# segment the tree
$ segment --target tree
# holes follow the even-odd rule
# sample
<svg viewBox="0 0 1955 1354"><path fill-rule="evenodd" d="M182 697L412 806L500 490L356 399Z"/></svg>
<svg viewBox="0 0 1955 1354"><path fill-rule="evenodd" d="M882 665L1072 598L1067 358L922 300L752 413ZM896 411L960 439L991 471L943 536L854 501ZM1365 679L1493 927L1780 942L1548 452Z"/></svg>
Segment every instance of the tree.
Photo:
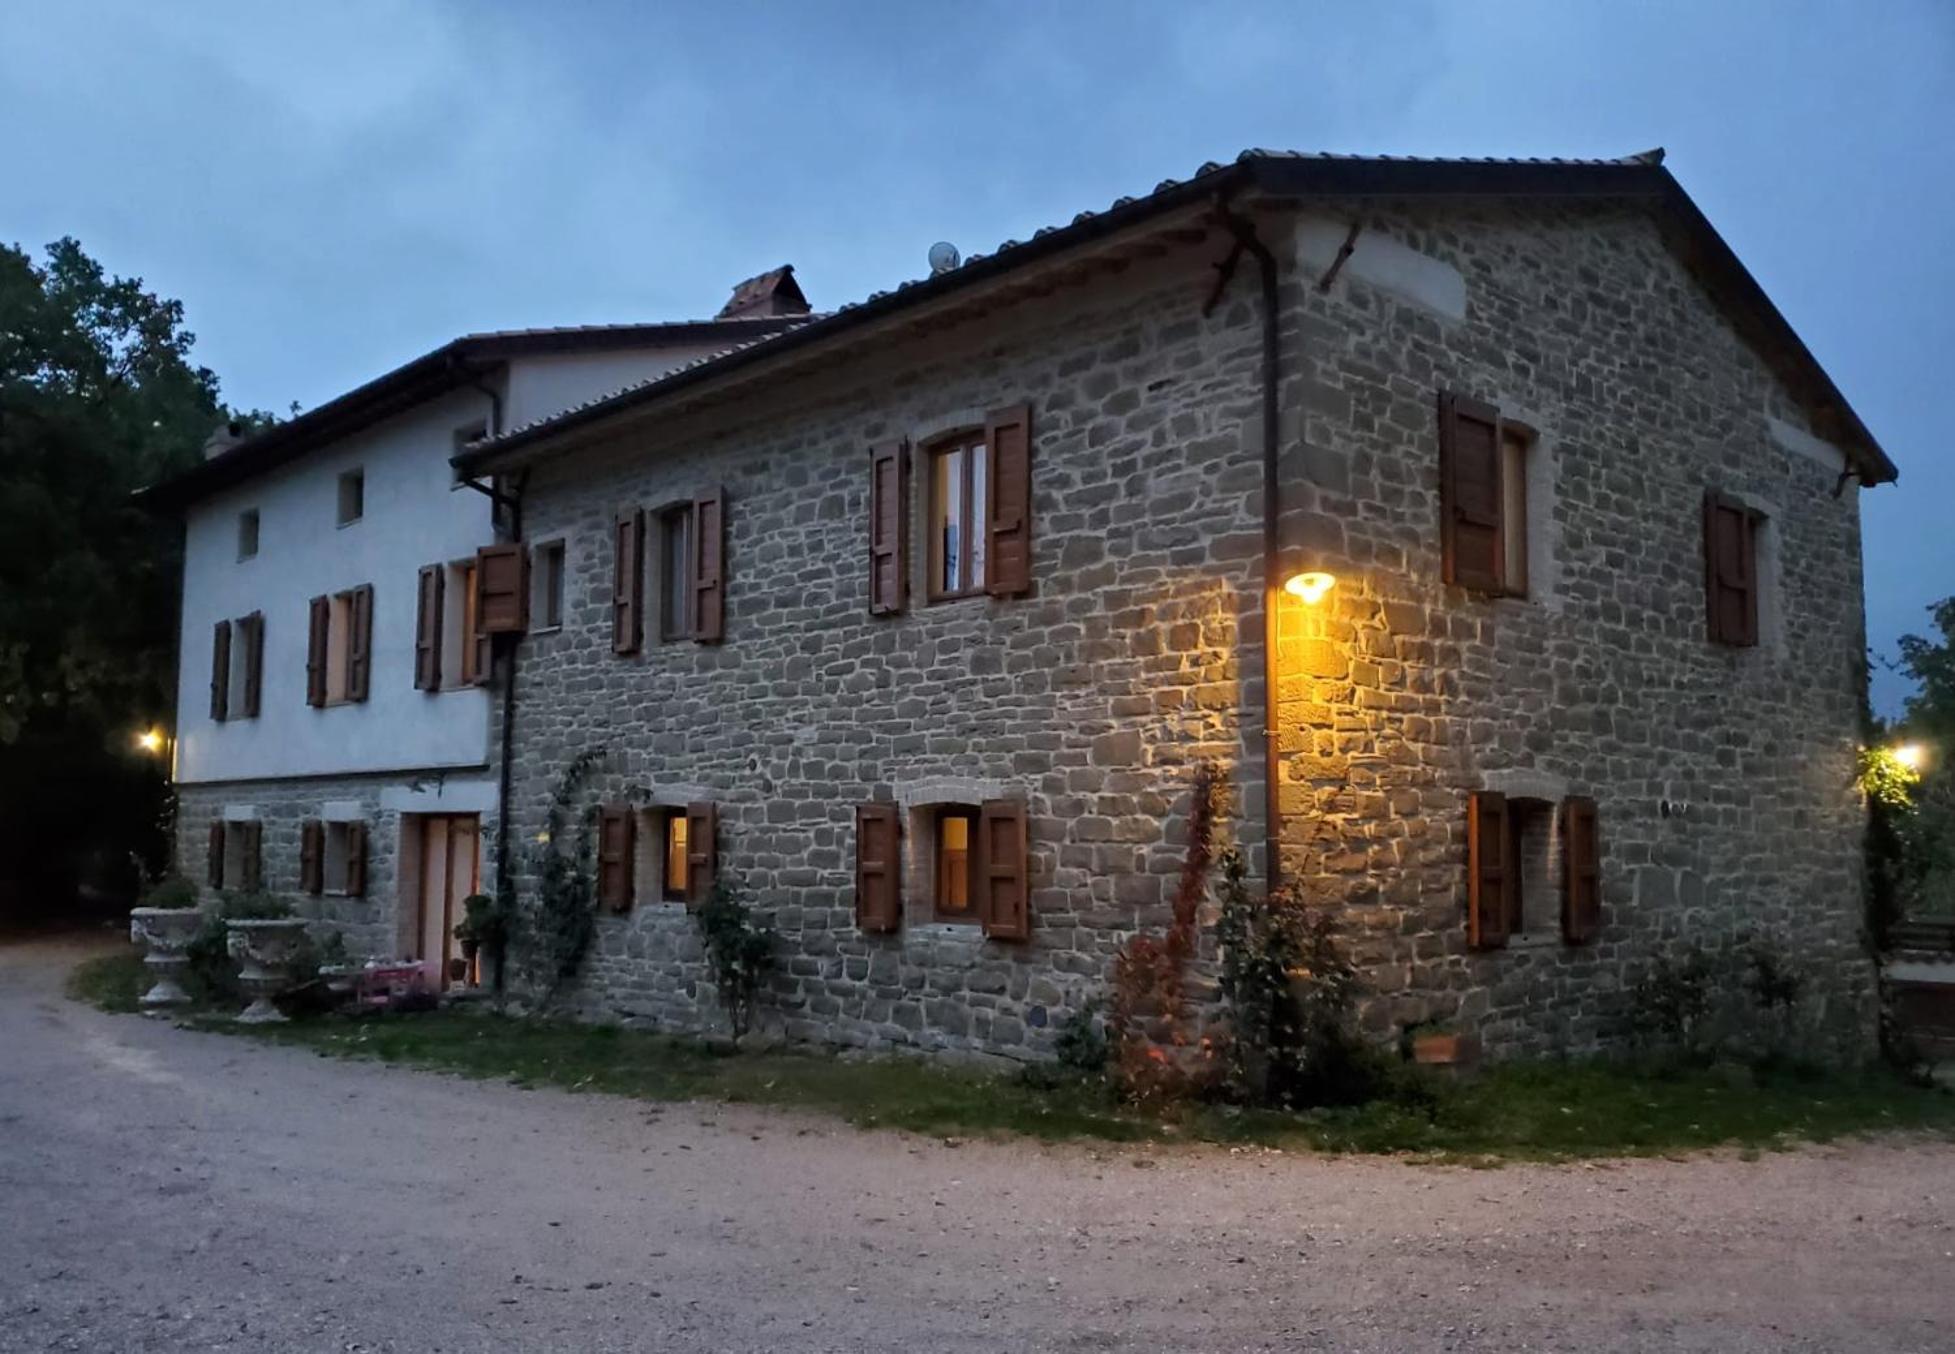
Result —
<svg viewBox="0 0 1955 1354"><path fill-rule="evenodd" d="M23 900L61 907L79 884L126 885L131 852L157 860L167 792L159 763L131 755L135 729L167 720L171 707L180 532L134 505L133 491L197 463L205 436L226 416L212 371L192 364L182 305L147 292L140 280L111 277L71 238L49 245L41 267L19 247L0 247L0 913Z"/></svg>
<svg viewBox="0 0 1955 1354"><path fill-rule="evenodd" d="M1938 637L1909 634L1899 640L1900 669L1918 684L1918 691L1908 699L1898 731L1899 741L1923 744L1929 752L1918 781L1912 786L1906 811L1895 816L1894 828L1898 844L1897 900L1902 911L1920 915L1955 915L1955 764L1955 670L1955 597L1947 597L1927 608Z"/></svg>

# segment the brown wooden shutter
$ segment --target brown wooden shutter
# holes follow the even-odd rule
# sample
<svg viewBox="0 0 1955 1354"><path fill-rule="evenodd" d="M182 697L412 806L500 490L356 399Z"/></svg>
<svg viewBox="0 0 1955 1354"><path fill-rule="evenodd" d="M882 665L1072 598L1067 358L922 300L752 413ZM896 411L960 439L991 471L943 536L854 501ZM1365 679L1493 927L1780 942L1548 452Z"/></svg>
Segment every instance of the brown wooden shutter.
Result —
<svg viewBox="0 0 1955 1354"><path fill-rule="evenodd" d="M242 872L241 889L246 892L254 892L262 888L262 823L255 819L240 823L242 855Z"/></svg>
<svg viewBox="0 0 1955 1354"><path fill-rule="evenodd" d="M629 804L609 804L598 807L598 892L600 904L616 912L629 912L633 902L634 814Z"/></svg>
<svg viewBox="0 0 1955 1354"><path fill-rule="evenodd" d="M634 509L620 514L614 523L613 651L621 655L637 653L642 637L644 571L642 565L645 526L643 511Z"/></svg>
<svg viewBox="0 0 1955 1354"><path fill-rule="evenodd" d="M437 691L441 688L442 635L446 568L439 563L420 568L417 598L415 665L415 688L427 691Z"/></svg>
<svg viewBox="0 0 1955 1354"><path fill-rule="evenodd" d="M725 502L723 488L716 488L696 498L693 507L693 639L703 643L717 643L724 639L725 617L724 574L725 544Z"/></svg>
<svg viewBox="0 0 1955 1354"><path fill-rule="evenodd" d="M346 836L346 872L344 882L344 891L348 896L361 897L365 895L367 887L368 826L363 820L347 823Z"/></svg>
<svg viewBox="0 0 1955 1354"><path fill-rule="evenodd" d="M301 823L299 875L299 890L309 894L320 894L323 890L323 867L324 825L320 820L308 819Z"/></svg>
<svg viewBox="0 0 1955 1354"><path fill-rule="evenodd" d="M988 469L986 532L986 590L993 596L1019 595L1031 591L1031 434L1029 405L1022 404L992 413L987 419L986 438Z"/></svg>
<svg viewBox="0 0 1955 1354"><path fill-rule="evenodd" d="M527 629L529 553L519 542L484 546L478 550L475 575L477 593L476 624L478 635L521 634Z"/></svg>
<svg viewBox="0 0 1955 1354"><path fill-rule="evenodd" d="M1705 570L1709 637L1715 642L1747 647L1757 643L1756 516L1740 502L1713 491L1706 495L1704 509Z"/></svg>
<svg viewBox="0 0 1955 1354"><path fill-rule="evenodd" d="M858 927L865 932L889 932L897 929L901 921L899 856L900 850L899 814L895 806L887 803L866 803L856 806L856 919Z"/></svg>
<svg viewBox="0 0 1955 1354"><path fill-rule="evenodd" d="M224 883L223 873L225 840L225 826L221 819L213 819L209 822L207 838L207 884L214 889L221 889Z"/></svg>
<svg viewBox="0 0 1955 1354"><path fill-rule="evenodd" d="M262 699L264 619L262 612L254 612L240 621L245 649L245 665L242 715L248 719L260 716Z"/></svg>
<svg viewBox="0 0 1955 1354"><path fill-rule="evenodd" d="M716 879L717 867L717 822L716 805L712 802L697 802L687 805L687 904L696 907L710 896Z"/></svg>
<svg viewBox="0 0 1955 1354"><path fill-rule="evenodd" d="M317 596L310 600L309 607L307 673L307 703L315 707L324 707L328 688L326 667L329 644L331 601L328 596Z"/></svg>
<svg viewBox="0 0 1955 1354"><path fill-rule="evenodd" d="M1499 416L1495 407L1445 391L1439 397L1441 495L1442 569L1444 582L1489 592L1504 592L1505 554L1503 523L1502 461Z"/></svg>
<svg viewBox="0 0 1955 1354"><path fill-rule="evenodd" d="M213 721L221 722L227 719L229 710L229 680L232 638L230 621L215 622L210 690L210 716Z"/></svg>
<svg viewBox="0 0 1955 1354"><path fill-rule="evenodd" d="M1563 806L1563 873L1562 925L1564 939L1571 944L1584 944L1594 939L1600 928L1600 860L1597 805L1592 798L1576 796L1565 800Z"/></svg>
<svg viewBox="0 0 1955 1354"><path fill-rule="evenodd" d="M370 683L373 609L373 586L363 585L352 590L350 602L350 632L348 648L347 697L350 701L364 701L369 697Z"/></svg>
<svg viewBox="0 0 1955 1354"><path fill-rule="evenodd" d="M1470 794L1468 820L1468 928L1470 945L1477 949L1499 948L1507 943L1509 932L1509 896L1511 873L1508 803L1503 793L1483 791Z"/></svg>
<svg viewBox="0 0 1955 1354"><path fill-rule="evenodd" d="M1029 936L1029 887L1026 818L1023 804L1015 800L992 800L981 804L978 827L979 863L975 881L979 889L978 910L985 935L996 939L1021 940Z"/></svg>
<svg viewBox="0 0 1955 1354"><path fill-rule="evenodd" d="M902 612L906 603L907 576L909 447L906 441L881 444L871 449L870 528L870 613L883 616Z"/></svg>

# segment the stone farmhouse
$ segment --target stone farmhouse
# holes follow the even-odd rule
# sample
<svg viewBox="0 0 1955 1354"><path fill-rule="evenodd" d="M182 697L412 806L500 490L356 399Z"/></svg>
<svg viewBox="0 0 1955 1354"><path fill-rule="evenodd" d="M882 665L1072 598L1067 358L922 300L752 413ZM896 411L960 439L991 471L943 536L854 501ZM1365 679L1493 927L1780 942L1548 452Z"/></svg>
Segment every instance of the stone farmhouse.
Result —
<svg viewBox="0 0 1955 1354"><path fill-rule="evenodd" d="M1625 989L1665 950L1727 936L1771 936L1795 952L1847 1037L1871 1036L1871 969L1861 947L1862 592L1857 494L1897 471L1823 371L1656 153L1606 161L1416 160L1249 153L841 310L735 335L688 362L655 362L586 404L514 411L454 451L461 404L427 403L426 501L476 504L471 536L436 550L404 506L387 556L279 600L238 580L225 533L270 473L316 477L324 553L349 432L281 454L276 430L211 462L240 468L195 490L185 602L182 853L231 883L235 834L245 879L296 892L344 879L334 823L366 823L365 902L318 906L447 970L410 821L465 784L496 865L532 889L553 799L570 775L595 839L599 932L570 996L588 1014L700 1029L720 1020L688 911L717 880L730 883L781 936L762 1018L793 1039L1045 1056L1061 1023L1102 992L1119 946L1165 920L1185 849L1195 768L1214 763L1228 782L1223 827L1261 881L1294 883L1328 905L1367 979L1364 1022L1377 1035L1444 1020L1497 1054L1602 1048L1625 1037ZM332 733L338 587L371 581L371 627L344 654L363 691L413 712L445 707L448 664L470 654L469 740L346 780ZM231 681L294 729L259 760L211 760L226 651L213 622L258 611L288 635ZM306 704L302 603L324 595L327 700Z"/></svg>

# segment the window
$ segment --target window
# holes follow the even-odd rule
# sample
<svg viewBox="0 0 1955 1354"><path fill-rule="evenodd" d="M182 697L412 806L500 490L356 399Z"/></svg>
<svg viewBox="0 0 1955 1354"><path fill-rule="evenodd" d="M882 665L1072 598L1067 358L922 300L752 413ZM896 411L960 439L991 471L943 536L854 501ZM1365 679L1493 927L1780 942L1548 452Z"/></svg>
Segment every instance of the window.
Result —
<svg viewBox="0 0 1955 1354"><path fill-rule="evenodd" d="M1445 391L1439 396L1442 574L1445 582L1489 594L1524 596L1528 593L1528 483L1535 433L1525 425L1503 417L1495 406Z"/></svg>
<svg viewBox="0 0 1955 1354"><path fill-rule="evenodd" d="M937 919L943 921L974 921L973 850L978 820L977 809L960 807L944 807L937 810L935 836L936 859L934 909Z"/></svg>
<svg viewBox="0 0 1955 1354"><path fill-rule="evenodd" d="M339 896L362 896L365 891L366 875L367 829L365 822L352 820L323 822L312 818L301 823L299 877L301 891L313 894L322 893Z"/></svg>
<svg viewBox="0 0 1955 1354"><path fill-rule="evenodd" d="M989 469L984 438L975 433L938 444L929 452L929 596L934 600L966 596L985 591L985 535Z"/></svg>
<svg viewBox="0 0 1955 1354"><path fill-rule="evenodd" d="M255 819L213 819L209 826L207 865L207 883L214 889L254 891L262 884L262 824Z"/></svg>
<svg viewBox="0 0 1955 1354"><path fill-rule="evenodd" d="M669 507L659 513L659 622L661 639L668 641L693 637L694 630L692 612L695 588L694 557L692 546L694 515L691 504Z"/></svg>
<svg viewBox="0 0 1955 1354"><path fill-rule="evenodd" d="M373 602L372 585L364 585L335 594L314 597L310 604L307 669L307 700L314 708L367 700L369 689Z"/></svg>
<svg viewBox="0 0 1955 1354"><path fill-rule="evenodd" d="M1569 796L1556 805L1542 799L1510 798L1497 791L1478 791L1468 797L1467 914L1469 944L1480 951L1505 947L1511 937L1535 938L1553 935L1558 922L1561 938L1570 945L1590 942L1600 930L1601 862L1596 801L1584 796Z"/></svg>
<svg viewBox="0 0 1955 1354"><path fill-rule="evenodd" d="M562 539L540 545L536 548L532 573L533 598L530 612L535 619L534 630L555 630L562 626L565 584L566 544Z"/></svg>
<svg viewBox="0 0 1955 1354"><path fill-rule="evenodd" d="M1712 642L1739 647L1752 647L1759 643L1760 584L1760 542L1766 523L1765 515L1726 495L1713 492L1706 494L1704 509L1704 545L1708 634Z"/></svg>
<svg viewBox="0 0 1955 1354"><path fill-rule="evenodd" d="M258 554L260 518L259 510L254 508L245 510L239 514L237 529L237 556L240 561L251 559Z"/></svg>
<svg viewBox="0 0 1955 1354"><path fill-rule="evenodd" d="M215 622L214 630L210 698L210 716L215 721L257 717L260 713L263 659L263 615L256 612L236 620Z"/></svg>
<svg viewBox="0 0 1955 1354"><path fill-rule="evenodd" d="M476 560L468 559L447 564L446 595L441 636L443 689L455 689L475 685L481 675L478 648L475 637L478 600L476 585Z"/></svg>
<svg viewBox="0 0 1955 1354"><path fill-rule="evenodd" d="M662 855L660 896L669 901L685 901L688 896L688 818L682 810L664 812L661 835Z"/></svg>
<svg viewBox="0 0 1955 1354"><path fill-rule="evenodd" d="M354 469L340 473L338 478L337 523L343 526L362 519L364 512L364 473L362 469Z"/></svg>

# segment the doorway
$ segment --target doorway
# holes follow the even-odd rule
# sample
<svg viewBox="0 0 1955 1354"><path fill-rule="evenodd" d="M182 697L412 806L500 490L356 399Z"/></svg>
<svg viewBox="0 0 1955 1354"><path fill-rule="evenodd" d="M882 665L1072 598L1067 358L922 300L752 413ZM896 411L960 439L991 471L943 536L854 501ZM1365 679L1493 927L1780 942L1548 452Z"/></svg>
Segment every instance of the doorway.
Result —
<svg viewBox="0 0 1955 1354"><path fill-rule="evenodd" d="M410 824L418 846L418 861L412 875L417 899L413 957L421 963L430 990L439 992L456 985L475 986L479 980L479 963L464 959L454 929L465 915L464 900L479 889L480 862L479 855L480 824L478 814L456 815L412 815Z"/></svg>

